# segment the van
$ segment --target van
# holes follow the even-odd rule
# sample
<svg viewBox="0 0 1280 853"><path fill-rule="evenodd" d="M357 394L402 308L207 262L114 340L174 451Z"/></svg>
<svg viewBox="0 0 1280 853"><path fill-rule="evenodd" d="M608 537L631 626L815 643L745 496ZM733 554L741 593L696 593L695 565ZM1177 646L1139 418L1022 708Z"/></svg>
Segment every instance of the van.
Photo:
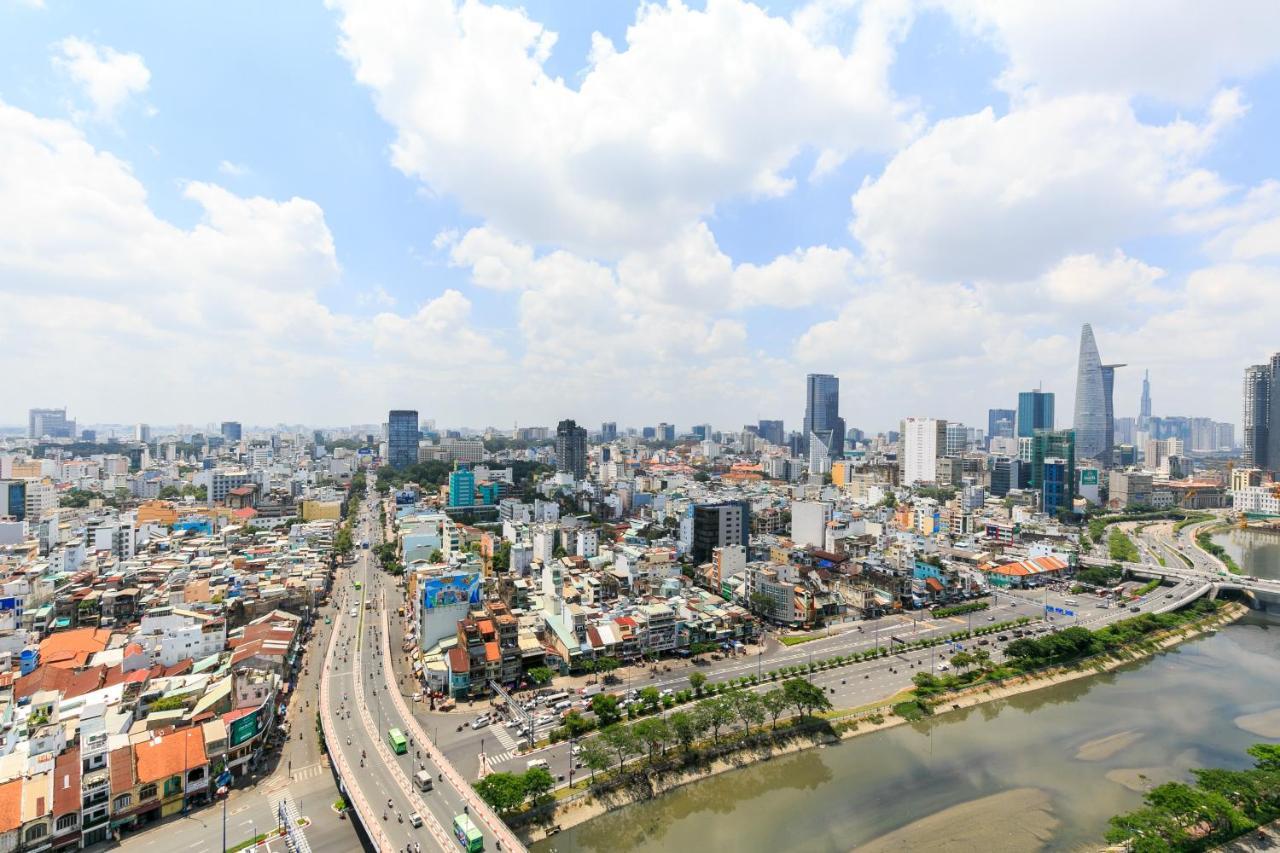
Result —
<svg viewBox="0 0 1280 853"><path fill-rule="evenodd" d="M532 759L527 762L527 771L538 767L545 769L548 769L548 763L545 759L540 758L536 759Z"/></svg>
<svg viewBox="0 0 1280 853"><path fill-rule="evenodd" d="M601 693L603 688L601 684L589 684L580 689L580 695L585 698L589 698Z"/></svg>
<svg viewBox="0 0 1280 853"><path fill-rule="evenodd" d="M414 779L417 786L420 791L431 791L433 788L433 780L430 774L425 770L420 770L415 774Z"/></svg>
<svg viewBox="0 0 1280 853"><path fill-rule="evenodd" d="M1064 603L1069 606L1078 606L1078 601L1073 599L1067 598Z"/></svg>

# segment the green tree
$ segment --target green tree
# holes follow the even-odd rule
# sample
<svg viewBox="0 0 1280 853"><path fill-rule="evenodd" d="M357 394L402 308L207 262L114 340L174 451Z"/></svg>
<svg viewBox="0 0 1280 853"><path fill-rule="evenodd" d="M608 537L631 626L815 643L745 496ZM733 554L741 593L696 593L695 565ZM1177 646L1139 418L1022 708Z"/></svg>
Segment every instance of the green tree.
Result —
<svg viewBox="0 0 1280 853"><path fill-rule="evenodd" d="M535 805L554 787L554 779L549 771L545 767L536 766L527 770L522 776L522 785L525 796Z"/></svg>
<svg viewBox="0 0 1280 853"><path fill-rule="evenodd" d="M686 753L692 750L692 746L698 735L698 730L693 715L685 711L674 711L668 718L668 725L675 740L677 740Z"/></svg>
<svg viewBox="0 0 1280 853"><path fill-rule="evenodd" d="M759 696L749 690L741 690L729 695L729 700L735 714L744 727L749 736L752 724L762 724L766 713Z"/></svg>
<svg viewBox="0 0 1280 853"><path fill-rule="evenodd" d="M539 685L547 683L551 681L555 672L546 666L532 668L526 672L526 676L534 683Z"/></svg>
<svg viewBox="0 0 1280 853"><path fill-rule="evenodd" d="M688 681L696 696L701 696L704 687L707 681L707 676L700 672L694 672L689 675Z"/></svg>
<svg viewBox="0 0 1280 853"><path fill-rule="evenodd" d="M727 698L722 696L717 696L700 701L695 707L694 713L700 716L704 729L712 730L714 742L718 744L719 731L724 727L732 723L734 716L734 711Z"/></svg>
<svg viewBox="0 0 1280 853"><path fill-rule="evenodd" d="M439 549L435 549L429 554L428 561L431 563L440 563L444 561L444 557L443 552Z"/></svg>
<svg viewBox="0 0 1280 853"><path fill-rule="evenodd" d="M524 801L526 794L524 779L519 775L506 772L492 773L478 781L473 786L482 799L497 812L506 813L517 807Z"/></svg>
<svg viewBox="0 0 1280 853"><path fill-rule="evenodd" d="M748 601L748 605L750 612L757 616L763 617L772 612L773 606L773 600L768 594L757 592L750 595Z"/></svg>
<svg viewBox="0 0 1280 853"><path fill-rule="evenodd" d="M665 720L656 716L645 719L632 726L633 735L648 748L650 765L652 764L656 754L660 748L665 754L665 746L671 735Z"/></svg>
<svg viewBox="0 0 1280 853"><path fill-rule="evenodd" d="M796 707L798 714L808 715L821 710L827 710L832 706L823 689L802 678L787 679L783 684L783 689L790 705Z"/></svg>
<svg viewBox="0 0 1280 853"><path fill-rule="evenodd" d="M605 729L600 733L604 743L617 759L619 772L621 772L627 759L637 754L639 746L636 738L629 728L621 725L614 724Z"/></svg>
<svg viewBox="0 0 1280 853"><path fill-rule="evenodd" d="M771 727L776 730L778 719L790 705L790 701L785 692L782 688L775 687L765 692L761 697L762 706L771 718Z"/></svg>
<svg viewBox="0 0 1280 853"><path fill-rule="evenodd" d="M577 710L571 710L564 719L564 726L569 737L574 738L578 738L595 727L594 723L585 717Z"/></svg>
<svg viewBox="0 0 1280 853"><path fill-rule="evenodd" d="M611 749L600 736L584 741L579 746L579 760L591 771L591 781L594 785L594 772L606 770L612 764L612 756Z"/></svg>
<svg viewBox="0 0 1280 853"><path fill-rule="evenodd" d="M656 687L648 686L640 690L638 696L639 700L651 711L656 710L659 706L661 698L660 692Z"/></svg>
<svg viewBox="0 0 1280 853"><path fill-rule="evenodd" d="M618 697L611 694L598 694L591 699L591 709L598 719L602 728L610 726L618 722L621 718L621 712L618 706L619 702Z"/></svg>
<svg viewBox="0 0 1280 853"><path fill-rule="evenodd" d="M956 669L958 673L963 671L972 666L975 662L974 656L967 652L961 651L953 655L950 662L952 666Z"/></svg>

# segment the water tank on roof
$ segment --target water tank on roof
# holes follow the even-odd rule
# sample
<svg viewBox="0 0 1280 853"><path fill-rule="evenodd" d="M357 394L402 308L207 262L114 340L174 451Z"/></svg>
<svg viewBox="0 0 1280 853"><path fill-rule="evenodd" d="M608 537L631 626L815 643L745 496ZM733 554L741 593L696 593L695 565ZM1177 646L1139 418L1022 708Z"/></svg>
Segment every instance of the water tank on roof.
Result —
<svg viewBox="0 0 1280 853"><path fill-rule="evenodd" d="M39 666L39 651L37 647L32 646L23 649L20 655L20 671L23 676L28 675Z"/></svg>

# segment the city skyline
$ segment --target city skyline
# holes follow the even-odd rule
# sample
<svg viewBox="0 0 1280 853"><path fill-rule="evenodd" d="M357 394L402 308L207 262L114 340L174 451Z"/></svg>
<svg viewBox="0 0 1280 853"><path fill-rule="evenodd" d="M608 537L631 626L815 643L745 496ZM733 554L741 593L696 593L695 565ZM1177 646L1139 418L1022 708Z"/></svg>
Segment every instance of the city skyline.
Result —
<svg viewBox="0 0 1280 853"><path fill-rule="evenodd" d="M217 420L233 409L267 422L369 420L405 404L452 423L643 421L651 410L681 422L744 423L797 416L804 402L794 377L818 371L842 377L848 424L879 432L909 413L984 424L987 408L1011 406L1018 391L1037 386L1070 395L1078 324L1091 322L1110 359L1151 369L1161 409L1239 422L1239 369L1267 358L1280 301L1275 192L1280 43L1252 15L1183 9L1155 32L1136 10L1040 9L1028 12L796 3L772 6L722 0L706 8L598 4L578 10L539 1L519 10L477 2L375 10L359 0L291 5L253 27L236 27L214 7L122 15L98 6L10 5L0 45L11 59L0 72L0 212L0 327L12 372L40 378L52 397L0 404L0 423L22 424L28 407L62 405L97 421ZM82 382L86 355L101 374L138 378L126 400L111 382ZM1072 59L1098 43L1126 61L1079 68ZM1118 400L1138 400L1141 374L1131 369L1115 376ZM768 53L772 60L751 77L733 57ZM172 38L173 31L200 33L203 50Z"/></svg>

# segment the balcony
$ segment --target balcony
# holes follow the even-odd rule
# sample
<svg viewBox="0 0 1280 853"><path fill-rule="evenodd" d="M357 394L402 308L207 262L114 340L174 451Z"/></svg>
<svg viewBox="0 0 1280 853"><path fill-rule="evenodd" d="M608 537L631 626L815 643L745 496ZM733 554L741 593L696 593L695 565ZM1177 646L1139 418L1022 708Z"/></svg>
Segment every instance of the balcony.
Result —
<svg viewBox="0 0 1280 853"><path fill-rule="evenodd" d="M80 828L82 832L86 832L96 827L107 823L109 816L109 812L105 809L101 811L93 814L85 814Z"/></svg>

